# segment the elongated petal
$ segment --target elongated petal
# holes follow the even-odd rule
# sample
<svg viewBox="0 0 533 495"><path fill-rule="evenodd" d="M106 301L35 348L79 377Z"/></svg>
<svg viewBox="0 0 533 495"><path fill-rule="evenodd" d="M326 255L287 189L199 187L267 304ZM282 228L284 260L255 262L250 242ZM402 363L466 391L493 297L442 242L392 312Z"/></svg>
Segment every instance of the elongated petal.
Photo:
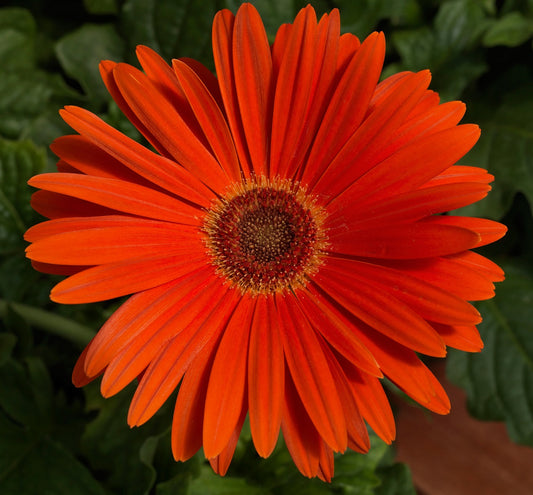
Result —
<svg viewBox="0 0 533 495"><path fill-rule="evenodd" d="M250 3L245 3L239 10L235 19L232 50L234 77L237 98L245 136L254 172L259 175L267 172L269 148L269 135L271 127L272 87L272 61L269 43L260 17L256 9Z"/></svg>
<svg viewBox="0 0 533 495"><path fill-rule="evenodd" d="M198 210L179 200L145 187L115 179L85 176L80 174L71 174L51 173L34 176L28 183L32 186L91 202L105 207L140 216L189 225L198 225Z"/></svg>
<svg viewBox="0 0 533 495"><path fill-rule="evenodd" d="M247 352L250 334L250 328L255 307L255 301L248 297L243 297L239 305L234 312L224 331L216 353L209 380L206 399L204 421L203 425L204 451L207 458L212 458L218 456L229 442L238 422L240 416L246 388L246 373L248 356ZM236 353L234 349L238 349L241 351Z"/></svg>
<svg viewBox="0 0 533 495"><path fill-rule="evenodd" d="M235 144L241 166L245 177L249 176L253 170L243 127L242 120L239 110L239 106L234 77L233 42L235 19L234 15L228 10L225 9L220 11L215 15L212 34L213 42L213 51L215 66L225 111Z"/></svg>
<svg viewBox="0 0 533 495"><path fill-rule="evenodd" d="M139 323L135 322L132 326L141 326L135 339L131 340L125 348L113 358L107 367L101 385L101 391L104 396L111 396L121 390L147 368L163 346L168 345L169 340L185 331L184 338L189 338L194 329L189 327L194 321L197 325L197 316L203 314L209 300L221 293L219 281L197 279L191 278L185 282L190 290L183 296L182 286L176 286L174 290L162 296L158 303L165 302L164 307L160 304L153 305L150 312L143 314L144 318ZM156 313L153 310L158 306L163 309Z"/></svg>
<svg viewBox="0 0 533 495"><path fill-rule="evenodd" d="M371 194L374 201L393 195L401 194L420 186L453 164L462 157L471 149L479 137L480 133L478 126L466 124L441 131L426 137L419 138L411 142L361 176L356 171L353 184L349 184L349 178L345 183L349 189L343 194L338 195L333 202L345 200L342 196L346 195L350 198L364 199ZM407 162L409 167L404 167ZM402 173L397 172L402 169Z"/></svg>
<svg viewBox="0 0 533 495"><path fill-rule="evenodd" d="M407 347L429 355L438 356L445 356L445 346L435 330L428 325L425 321L406 305L388 294L384 294L382 290L368 283L368 280L361 278L354 278L348 285L345 278L330 270L323 270L314 277L314 282L327 294L335 300L355 317L383 334Z"/></svg>
<svg viewBox="0 0 533 495"><path fill-rule="evenodd" d="M213 156L204 146L201 141L188 126L179 113L166 103L143 73L126 64L119 64L114 71L116 81L124 97L132 109L153 134L157 133L157 138L173 158L181 165L206 184L212 191L223 191L228 184L228 180L219 164Z"/></svg>
<svg viewBox="0 0 533 495"><path fill-rule="evenodd" d="M168 343L150 363L142 377L132 400L128 414L128 425L137 426L144 423L153 416L175 389L198 353L203 352L204 347L213 339L218 339L237 303L235 291L230 291L226 288L222 288L216 296L217 303L206 313L204 318L200 317L193 321Z"/></svg>
<svg viewBox="0 0 533 495"><path fill-rule="evenodd" d="M247 375L248 379L249 415L253 442L259 455L263 457L268 457L276 445L279 433L283 401L285 365L280 331L275 312L269 299L259 296L257 301L252 324L250 337Z"/></svg>
<svg viewBox="0 0 533 495"><path fill-rule="evenodd" d="M385 200L376 200L372 197L367 198L369 203L365 204L364 198L359 202L357 208L353 208L353 203L349 201L336 204L337 208L329 219L333 223L336 219L340 224L349 222L354 230L384 226L393 225L399 222L413 222L428 216L456 209L483 199L491 189L487 184L469 183L445 184L406 192L401 194L397 194Z"/></svg>
<svg viewBox="0 0 533 495"><path fill-rule="evenodd" d="M368 329L361 334L361 338L374 354L385 375L408 395L425 407L439 414L447 414L450 409L450 403L445 391L434 376L413 351L393 341L387 337Z"/></svg>
<svg viewBox="0 0 533 495"><path fill-rule="evenodd" d="M282 420L282 430L285 443L299 471L305 476L310 478L316 476L318 472L322 445L321 447L322 440L311 420L303 405L292 379L288 376L285 382L285 396Z"/></svg>
<svg viewBox="0 0 533 495"><path fill-rule="evenodd" d="M463 300L437 287L410 276L405 273L365 262L333 259L328 264L327 269L335 271L340 281L344 278L347 284L355 277L361 280L367 279L369 284L379 286L382 292L403 302L425 319L446 324L473 325L480 323L481 319L479 313L474 307Z"/></svg>
<svg viewBox="0 0 533 495"><path fill-rule="evenodd" d="M143 146L114 129L92 113L77 107L67 106L60 114L71 127L90 140L97 146L135 172L151 182L185 199L203 206L207 205L209 199L213 197L213 193L193 174L169 159L152 152Z"/></svg>
<svg viewBox="0 0 533 495"><path fill-rule="evenodd" d="M358 129L366 114L367 108L380 75L384 58L385 48L385 41L382 33L374 33L365 40L356 53L342 77L338 83L329 103L316 138L315 143L308 160L308 170L303 180L307 180L307 173L314 173L316 178L329 166L337 154Z"/></svg>
<svg viewBox="0 0 533 495"><path fill-rule="evenodd" d="M313 326L324 338L327 342L356 366L375 376L382 376L378 366L373 356L357 337L352 328L344 323L330 308L327 302L319 293L307 290L297 293L297 301L301 306L302 312Z"/></svg>
<svg viewBox="0 0 533 495"><path fill-rule="evenodd" d="M180 85L188 100L196 117L201 124L203 132L215 156L228 175L234 180L240 179L240 170L237 155L227 123L218 105L213 97L193 70L186 64L175 59L172 63Z"/></svg>
<svg viewBox="0 0 533 495"><path fill-rule="evenodd" d="M52 290L50 296L52 300L66 304L76 304L108 300L152 288L182 277L204 267L207 261L203 253L193 258L185 258L181 255L173 255L168 254L137 259L121 261L107 265L96 266L75 274L56 285Z"/></svg>
<svg viewBox="0 0 533 495"><path fill-rule="evenodd" d="M178 461L186 461L196 453L202 446L202 436L206 395L211 368L219 340L215 338L210 341L196 357L186 373L179 390L174 410L171 435L171 445L174 458Z"/></svg>
<svg viewBox="0 0 533 495"><path fill-rule="evenodd" d="M284 351L290 372L301 399L308 414L324 441L335 451L345 451L347 444L347 438L346 425L342 405L332 376L328 369L328 364L320 345L319 338L307 322L293 301L287 301L281 297L276 299L280 319L282 323L282 333L284 344Z"/></svg>
<svg viewBox="0 0 533 495"><path fill-rule="evenodd" d="M401 259L405 260L417 258L428 258L452 254L470 249L478 245L480 237L476 232L454 225L443 225L438 222L433 222L433 217L431 222L421 222L403 225L390 226L386 229L379 229L365 230L347 235L343 233L331 237L333 253L360 257L390 259Z"/></svg>
<svg viewBox="0 0 533 495"><path fill-rule="evenodd" d="M113 226L100 225L93 228L74 230L49 236L39 241L35 241L26 251L27 256L31 259L47 263L59 262L66 265L95 265L119 262L123 260L157 256L162 252L174 255L194 256L197 252L203 248L195 228L189 228L165 222L155 222L141 220L137 225L130 225L135 222L121 222L121 225Z"/></svg>
<svg viewBox="0 0 533 495"><path fill-rule="evenodd" d="M313 166L309 170L313 177L304 176L303 180L310 183L312 190L316 193L334 197L375 165L371 158L388 142L389 137L402 124L409 113L420 99L430 82L429 72L424 71L419 73L406 75L400 82L396 90L388 96L383 104L378 106L367 115L365 119L332 160L327 162L327 168L323 171L316 171Z"/></svg>

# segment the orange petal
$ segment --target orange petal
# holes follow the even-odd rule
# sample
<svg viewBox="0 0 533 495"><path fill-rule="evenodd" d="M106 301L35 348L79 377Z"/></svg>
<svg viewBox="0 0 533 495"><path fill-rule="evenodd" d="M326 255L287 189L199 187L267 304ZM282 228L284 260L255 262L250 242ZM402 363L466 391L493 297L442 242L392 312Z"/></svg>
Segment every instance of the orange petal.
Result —
<svg viewBox="0 0 533 495"><path fill-rule="evenodd" d="M466 252L444 258L437 258L421 260L403 260L399 262L394 261L380 262L400 271L409 273L411 275L427 282L461 298L470 301L488 299L494 296L494 285L487 274L478 270L476 265L458 262L467 251ZM460 279L461 283L457 283Z"/></svg>
<svg viewBox="0 0 533 495"><path fill-rule="evenodd" d="M44 216L51 219L56 219L68 217L89 216L101 216L118 214L118 211L98 205L93 203L68 196L48 191L41 190L33 193L30 204L35 211Z"/></svg>
<svg viewBox="0 0 533 495"><path fill-rule="evenodd" d="M468 183L452 183L419 189L398 194L384 200L368 197L366 202L358 198L355 209L353 201L339 201L329 218L332 223L336 221L340 224L349 224L351 230L356 230L381 226L393 225L399 222L416 221L428 216L453 210L476 202L484 198L491 188L488 184Z"/></svg>
<svg viewBox="0 0 533 495"><path fill-rule="evenodd" d="M256 302L248 296L243 295L240 302L223 332L216 354L210 375L206 398L203 428L203 445L206 458L212 458L218 456L229 442L240 418L246 387L246 375L250 329Z"/></svg>
<svg viewBox="0 0 533 495"><path fill-rule="evenodd" d="M342 191L359 176L361 176L375 165L372 159L386 144L389 140L391 135L401 126L409 113L423 95L430 81L430 75L427 70L416 74L410 74L403 78L395 91L388 96L384 102L367 115L365 119L340 150L333 160L326 162L327 167L324 172L316 171L315 167L310 168L313 177L304 176L304 182L309 181L312 190L316 193L334 197ZM348 170L349 179L344 178ZM321 142L317 142L315 146L321 146Z"/></svg>
<svg viewBox="0 0 533 495"><path fill-rule="evenodd" d="M235 84L234 73L234 63L232 51L234 33L235 17L229 10L223 9L216 14L213 23L212 37L214 61L224 107L239 158L245 177L248 177L252 171L252 166L242 122L240 112Z"/></svg>
<svg viewBox="0 0 533 495"><path fill-rule="evenodd" d="M166 346L171 339L185 331L184 338L189 338L191 331L188 327L199 318L203 318L210 301L220 294L220 282L216 280L206 280L191 278L185 282L189 289L183 298L183 287L177 285L153 304L149 312L143 313L143 319L132 324L133 328L137 334L111 361L107 367L101 383L101 393L106 397L113 395L121 390L146 369L149 364L159 352L162 346ZM158 313L154 310L159 307Z"/></svg>
<svg viewBox="0 0 533 495"><path fill-rule="evenodd" d="M326 298L320 293L310 286L304 290L296 293L298 303L300 304L302 312L312 325L315 330L320 333L329 344L356 366L375 376L382 376L381 372L373 356L360 341L357 337L353 327L340 318Z"/></svg>
<svg viewBox="0 0 533 495"><path fill-rule="evenodd" d="M505 277L503 270L493 262L477 253L469 251L450 256L449 259L455 261L463 266L468 267L474 270L488 278L494 282L503 281Z"/></svg>
<svg viewBox="0 0 533 495"><path fill-rule="evenodd" d="M288 375L285 384L285 396L281 426L286 446L296 466L305 477L312 478L318 474L321 451L323 441L317 431L310 419L289 374Z"/></svg>
<svg viewBox="0 0 533 495"><path fill-rule="evenodd" d="M444 325L436 323L432 323L433 326L447 345L454 348L468 352L480 352L484 346L476 326L454 325Z"/></svg>
<svg viewBox="0 0 533 495"><path fill-rule="evenodd" d="M283 338L285 355L290 373L306 410L320 435L329 446L335 451L344 451L347 446L347 439L346 424L342 406L334 380L328 368L328 364L320 343L320 338L310 326L294 301L281 298L276 298L279 320L282 326L281 331Z"/></svg>
<svg viewBox="0 0 533 495"><path fill-rule="evenodd" d="M350 260L331 259L328 263L326 270L334 270L338 275L340 280L344 277L348 284L354 277L361 281L366 279L370 285L378 287L383 293L399 300L406 304L424 319L451 325L474 325L480 323L481 319L479 312L464 300L428 283L422 281L403 272L365 262Z"/></svg>
<svg viewBox="0 0 533 495"><path fill-rule="evenodd" d="M357 168L353 167L343 178L342 182L348 189L334 199L331 203L332 208L339 201L360 200L370 196L372 201L397 195L419 187L432 178L451 166L471 149L479 137L480 131L478 126L471 124L466 124L448 129L414 140L369 170L361 176ZM365 165L366 169L373 162L369 161ZM354 174L350 173L353 168Z"/></svg>
<svg viewBox="0 0 533 495"><path fill-rule="evenodd" d="M93 267L73 275L58 284L52 289L50 297L53 301L65 304L77 304L107 300L149 289L190 274L196 270L200 270L208 264L204 253L193 259L188 259L181 256L163 255L131 260L126 260L110 264Z"/></svg>
<svg viewBox="0 0 533 495"><path fill-rule="evenodd" d="M304 160L309 146L314 138L329 99L325 94L330 90L335 71L338 47L340 24L338 11L334 10L330 16L324 16L317 27L316 14L310 5L300 11L291 29L276 69L277 74L273 115L270 176L289 176Z"/></svg>
<svg viewBox="0 0 533 495"><path fill-rule="evenodd" d="M353 366L343 366L344 372L352 391L358 407L361 413L372 429L379 437L389 444L395 439L396 433L394 417L386 394L379 380L376 378L360 371Z"/></svg>
<svg viewBox="0 0 533 495"><path fill-rule="evenodd" d="M222 476L226 474L234 454L246 415L247 410L244 400L241 410L241 414L236 427L228 443L217 457L208 460L214 472Z"/></svg>
<svg viewBox="0 0 533 495"><path fill-rule="evenodd" d="M177 60L173 60L173 67L178 80L185 95L189 102L196 117L201 125L204 134L215 156L226 172L232 179L236 181L240 179L240 168L235 148L233 143L231 134L224 116L213 97L193 70L186 64Z"/></svg>
<svg viewBox="0 0 533 495"><path fill-rule="evenodd" d="M358 50L341 78L336 85L335 91L330 98L306 166L309 170L305 171L304 180L308 180L309 173L317 178L325 171L337 154L358 129L366 114L368 105L382 70L385 51L385 40L382 33L373 33L366 39Z"/></svg>
<svg viewBox="0 0 533 495"><path fill-rule="evenodd" d="M205 314L193 321L166 345L162 347L160 352L151 360L150 364L142 376L131 403L128 414L128 425L133 426L139 426L151 418L175 389L193 360L211 339L218 339L237 303L236 291L230 290L226 287L220 287L220 292L212 298L218 300Z"/></svg>
<svg viewBox="0 0 533 495"><path fill-rule="evenodd" d="M183 198L206 207L214 194L198 178L173 161L154 153L142 145L127 137L90 112L80 108L68 106L60 113L64 120L73 128L93 142L97 146L135 172L149 181Z"/></svg>
<svg viewBox="0 0 533 495"><path fill-rule="evenodd" d="M234 79L240 114L253 169L257 175L265 174L268 165L269 139L272 124L271 120L273 95L272 78L272 61L270 47L262 21L256 9L250 3L245 3L239 9L235 19L232 50Z"/></svg>
<svg viewBox="0 0 533 495"><path fill-rule="evenodd" d="M100 177L94 177L77 174L50 173L35 176L27 182L31 186L81 199L99 205L135 215L189 225L198 225L198 218L199 210L175 198L146 187L120 180Z"/></svg>
<svg viewBox="0 0 533 495"><path fill-rule="evenodd" d="M142 185L146 185L151 184L142 177L135 173L120 162L91 142L87 137L79 135L66 135L58 138L50 145L50 149L63 160L72 168L72 172L78 171L88 175L118 179L138 183ZM57 164L59 172L71 172L63 167L61 167L62 161Z"/></svg>
<svg viewBox="0 0 533 495"><path fill-rule="evenodd" d="M103 222L93 228L79 229L61 233L36 241L25 250L28 258L47 263L60 263L66 265L95 265L119 262L123 260L156 256L163 252L169 255L181 254L187 256L192 256L203 248L196 229L165 222L146 221L142 220L135 222L120 222L115 226L107 225Z"/></svg>
<svg viewBox="0 0 533 495"><path fill-rule="evenodd" d="M248 389L250 426L254 445L259 455L266 458L272 453L278 438L281 418L283 399L285 366L284 361L283 348L280 331L272 305L273 301L270 297L258 296L251 329L248 362Z"/></svg>
<svg viewBox="0 0 533 495"><path fill-rule="evenodd" d="M438 381L413 351L370 329L366 329L360 336L376 358L385 375L402 390L413 399L425 407L440 414L447 414L450 409L450 403L446 393Z"/></svg>
<svg viewBox="0 0 533 495"><path fill-rule="evenodd" d="M471 230L479 235L478 242L472 247L480 247L495 242L504 236L507 231L507 227L500 223L487 219L447 215L431 218L430 220L434 225L452 226Z"/></svg>
<svg viewBox="0 0 533 495"><path fill-rule="evenodd" d="M219 339L213 339L207 343L202 352L197 355L186 373L179 390L174 411L171 436L171 443L173 455L176 461L186 461L196 453L202 446L202 435L206 394L209 378Z"/></svg>
<svg viewBox="0 0 533 495"><path fill-rule="evenodd" d="M363 453L367 453L370 447L370 442L367 429L354 396L354 392L350 387L344 372L335 356L327 346L323 345L322 347L329 364L329 367L338 390L344 410L347 428L348 440L348 444L351 449Z"/></svg>
<svg viewBox="0 0 533 495"><path fill-rule="evenodd" d="M338 254L369 258L388 259L400 259L405 260L419 258L427 258L452 254L470 249L478 244L480 236L475 232L466 227L451 225L444 225L434 220L442 217L431 217L430 221L422 221L379 228L353 232L347 234L343 232L330 234L332 254Z"/></svg>
<svg viewBox="0 0 533 495"><path fill-rule="evenodd" d="M356 318L383 334L409 348L428 355L437 356L444 356L446 353L444 344L433 328L405 304L385 293L380 289L369 283L368 279L360 278L342 277L331 270L322 269L313 279L314 283ZM357 335L361 339L361 331Z"/></svg>
<svg viewBox="0 0 533 495"><path fill-rule="evenodd" d="M130 107L143 122L146 127L154 134L172 157L188 171L203 182L213 191L222 192L228 183L228 179L220 165L175 109L164 100L146 76L138 70L126 64L118 64L114 71L116 82Z"/></svg>

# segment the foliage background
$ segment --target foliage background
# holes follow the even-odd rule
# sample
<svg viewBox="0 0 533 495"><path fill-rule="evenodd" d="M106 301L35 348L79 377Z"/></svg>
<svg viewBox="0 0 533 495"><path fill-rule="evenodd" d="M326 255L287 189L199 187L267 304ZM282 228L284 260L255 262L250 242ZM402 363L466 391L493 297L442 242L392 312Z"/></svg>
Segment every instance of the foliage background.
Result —
<svg viewBox="0 0 533 495"><path fill-rule="evenodd" d="M225 7L236 10L239 0L87 0L81 1L3 0L0 15L0 493L24 495L181 494L414 494L408 467L394 463L392 449L375 439L370 455L348 454L336 460L336 476L331 486L299 476L282 444L267 461L257 459L248 434L244 433L227 478L215 477L199 455L186 464L175 463L171 458L169 434L172 407L168 405L145 426L130 431L125 423L131 389L105 401L99 396L97 383L78 391L70 384L70 374L78 352L119 303L69 307L50 304L47 294L56 280L33 271L24 256L23 231L40 220L28 205L31 192L25 181L35 173L53 169L55 158L46 148L55 137L71 132L58 117L58 108L74 103L94 111L131 136L137 135L109 98L97 72L100 59L134 62L134 47L141 42L159 51L167 60L182 56L194 57L213 67L210 51L210 27L214 12ZM341 10L342 28L363 37L377 28L386 32L388 43L385 73L430 68L433 74L432 88L439 91L443 100L462 99L469 106L466 120L481 124L483 137L463 163L486 167L497 177L489 198L463 212L504 221L510 229L506 238L485 252L505 268L508 280L498 286L496 299L478 304L485 320L479 328L486 344L482 354L451 353L448 359L448 375L467 390L470 411L476 418L505 421L513 441L533 446L533 224L530 207L533 197L533 0L317 0L311 2L320 14L336 6ZM297 0L258 0L253 2L260 10L271 38L281 23L290 21L305 2Z"/></svg>

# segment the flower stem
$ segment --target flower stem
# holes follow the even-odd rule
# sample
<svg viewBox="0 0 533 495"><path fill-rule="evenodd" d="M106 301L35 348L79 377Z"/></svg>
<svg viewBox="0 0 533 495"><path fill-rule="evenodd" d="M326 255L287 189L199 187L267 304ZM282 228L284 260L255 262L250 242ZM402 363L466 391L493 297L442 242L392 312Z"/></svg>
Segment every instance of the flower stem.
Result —
<svg viewBox="0 0 533 495"><path fill-rule="evenodd" d="M12 310L33 326L58 336L62 337L83 348L95 335L94 331L69 319L41 309L19 303L9 302L0 299L0 316L4 317L9 307Z"/></svg>

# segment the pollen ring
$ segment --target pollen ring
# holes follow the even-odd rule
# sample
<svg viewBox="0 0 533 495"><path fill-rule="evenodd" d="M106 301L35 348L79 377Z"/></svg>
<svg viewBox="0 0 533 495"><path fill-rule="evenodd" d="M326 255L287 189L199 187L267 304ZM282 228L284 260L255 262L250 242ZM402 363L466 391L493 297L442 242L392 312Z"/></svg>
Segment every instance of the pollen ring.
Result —
<svg viewBox="0 0 533 495"><path fill-rule="evenodd" d="M287 180L262 178L247 180L235 185L207 211L203 225L205 240L211 260L218 274L240 290L255 295L282 292L304 286L311 275L315 273L323 261L327 240L324 227L325 211L298 183Z"/></svg>

